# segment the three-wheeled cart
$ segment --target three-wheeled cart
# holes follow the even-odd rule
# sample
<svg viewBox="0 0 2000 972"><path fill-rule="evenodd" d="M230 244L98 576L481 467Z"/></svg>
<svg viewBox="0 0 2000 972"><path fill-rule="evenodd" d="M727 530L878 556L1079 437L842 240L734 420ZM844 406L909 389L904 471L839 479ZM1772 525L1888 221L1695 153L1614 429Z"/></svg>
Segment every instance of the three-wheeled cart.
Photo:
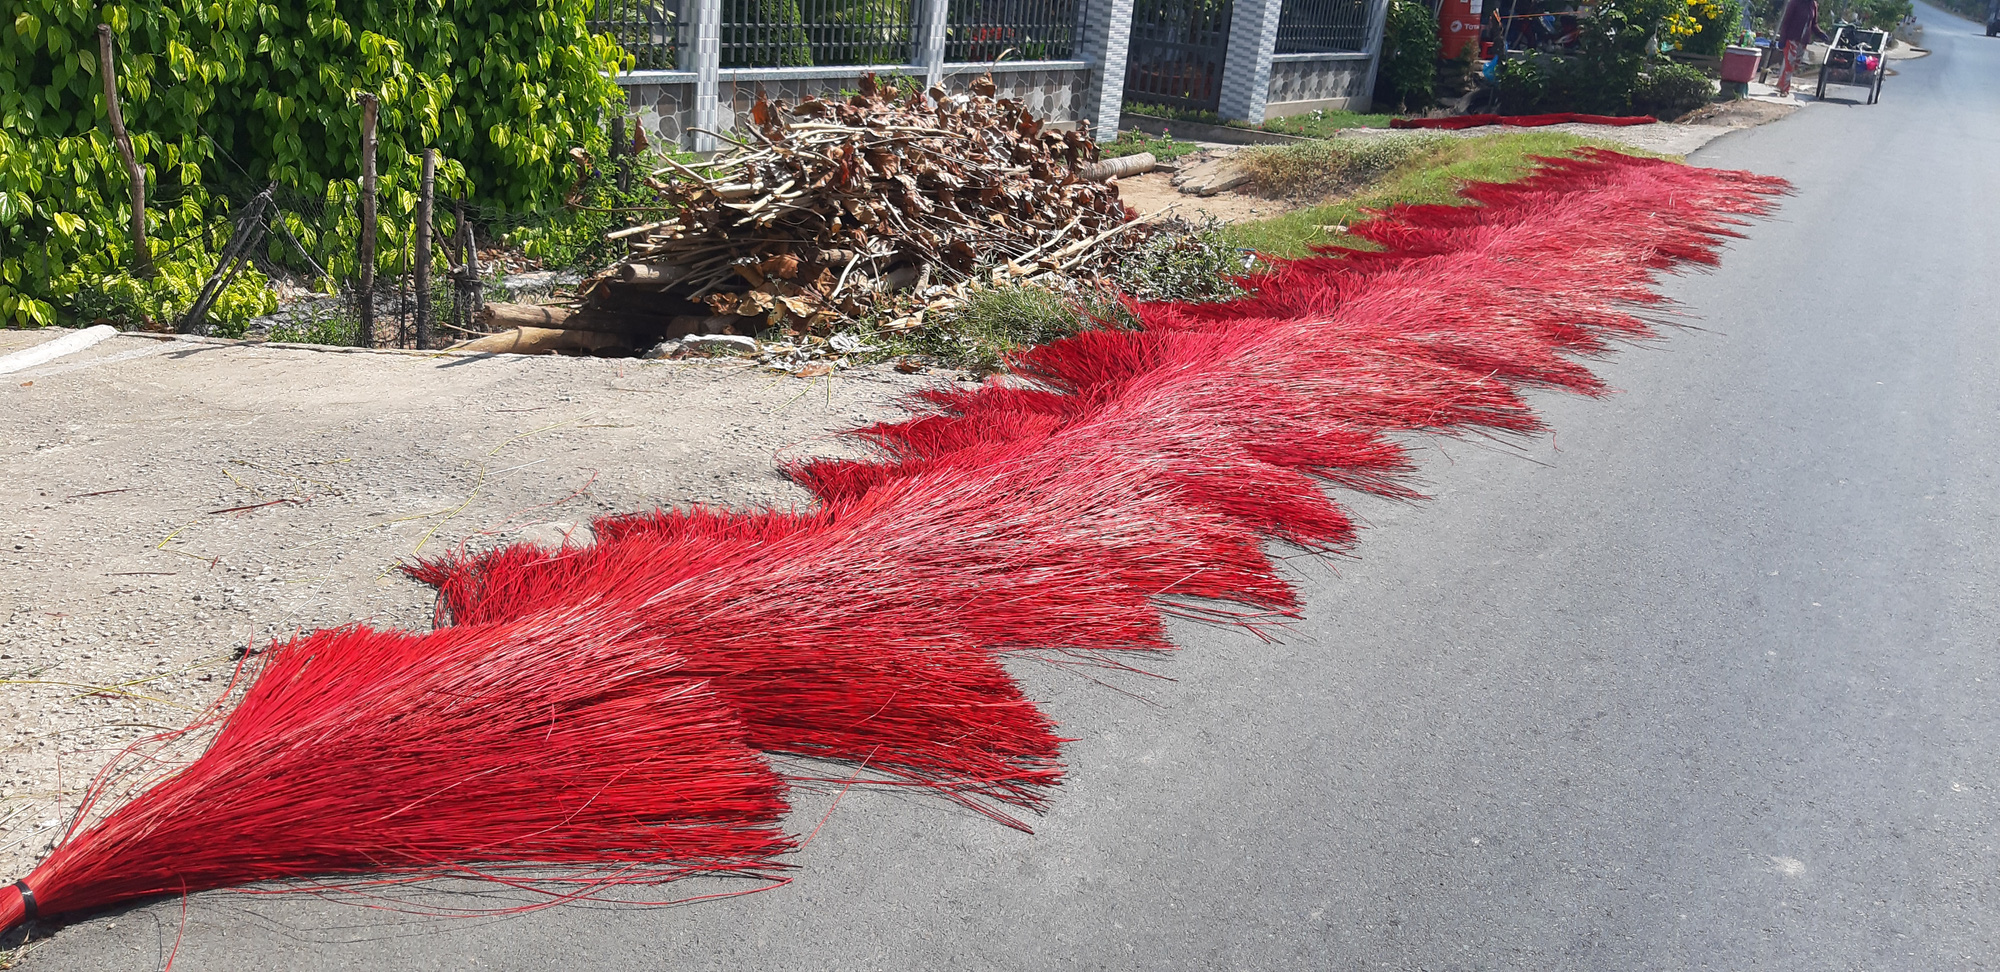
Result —
<svg viewBox="0 0 2000 972"><path fill-rule="evenodd" d="M1869 88L1868 104L1877 103L1887 67L1885 56L1889 46L1889 33L1844 23L1836 26L1830 41L1826 59L1820 70L1815 97L1823 99L1829 83Z"/></svg>

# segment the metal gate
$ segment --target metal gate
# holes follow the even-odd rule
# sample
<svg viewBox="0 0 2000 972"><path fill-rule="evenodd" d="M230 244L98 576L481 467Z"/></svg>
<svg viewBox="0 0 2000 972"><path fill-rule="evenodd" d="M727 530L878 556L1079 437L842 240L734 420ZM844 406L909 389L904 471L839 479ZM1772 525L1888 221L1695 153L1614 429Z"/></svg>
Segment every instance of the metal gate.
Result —
<svg viewBox="0 0 2000 972"><path fill-rule="evenodd" d="M1223 70L1233 9L1232 0L1136 0L1131 27L1125 97L1131 101L1186 109L1212 111L1218 108Z"/></svg>

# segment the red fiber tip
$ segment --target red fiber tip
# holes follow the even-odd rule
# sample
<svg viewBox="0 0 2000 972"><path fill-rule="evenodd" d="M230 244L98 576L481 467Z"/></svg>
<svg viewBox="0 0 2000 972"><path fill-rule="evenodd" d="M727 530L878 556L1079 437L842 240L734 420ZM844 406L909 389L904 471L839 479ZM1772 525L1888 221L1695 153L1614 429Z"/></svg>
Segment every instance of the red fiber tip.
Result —
<svg viewBox="0 0 2000 972"><path fill-rule="evenodd" d="M0 888L0 934L10 931L25 921L27 917L24 899L18 886L10 883L4 888Z"/></svg>

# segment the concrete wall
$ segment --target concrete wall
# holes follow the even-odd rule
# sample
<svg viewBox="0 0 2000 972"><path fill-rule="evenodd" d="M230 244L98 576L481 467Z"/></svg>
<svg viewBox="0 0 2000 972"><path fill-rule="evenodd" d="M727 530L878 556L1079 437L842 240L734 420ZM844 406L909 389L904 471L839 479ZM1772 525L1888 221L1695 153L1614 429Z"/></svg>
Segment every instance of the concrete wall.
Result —
<svg viewBox="0 0 2000 972"><path fill-rule="evenodd" d="M1274 56L1271 67L1268 91L1264 106L1264 117L1271 118L1323 110L1368 111L1372 95L1373 54L1299 54Z"/></svg>
<svg viewBox="0 0 2000 972"><path fill-rule="evenodd" d="M712 36L702 25L719 15L716 0L686 0L691 22L683 27L685 46L681 63L691 70L630 72L617 78L641 127L655 144L704 151L714 148L712 139L695 134L701 116L711 116L715 130L726 132L743 125L760 87L772 98L795 102L808 95L829 95L856 88L864 72L937 81L956 92L990 69L988 63L919 63L865 67L719 69ZM1324 109L1368 110L1387 0L1374 2L1366 53L1272 55L1281 0L1237 0L1224 79L1223 117L1251 121ZM1115 137L1123 95L1132 0L1086 0L1078 60L1004 63L993 73L1001 96L1022 100L1032 112L1061 127L1089 120L1097 139ZM924 16L912 56L917 62L940 55L946 0L923 0ZM698 111L696 92L712 83L711 112Z"/></svg>

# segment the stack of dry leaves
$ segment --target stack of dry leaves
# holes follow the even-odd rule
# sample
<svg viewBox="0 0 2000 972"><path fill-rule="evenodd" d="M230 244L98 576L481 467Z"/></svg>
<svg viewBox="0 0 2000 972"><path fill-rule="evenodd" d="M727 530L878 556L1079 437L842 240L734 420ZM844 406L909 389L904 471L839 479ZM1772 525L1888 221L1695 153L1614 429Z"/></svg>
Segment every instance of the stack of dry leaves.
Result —
<svg viewBox="0 0 2000 972"><path fill-rule="evenodd" d="M892 330L917 326L925 313L955 305L976 282L1032 279L1047 275L1094 276L1114 264L1133 242L1134 214L1119 198L1116 182L1091 181L1081 171L1097 159L1097 145L1082 132L1051 130L1014 100L995 98L991 78L977 79L966 94L950 95L940 87L904 92L869 75L845 102L809 97L794 106L760 96L752 111L753 126L728 151L698 168L671 162L648 181L673 217L612 232L612 238L634 240L632 256L582 285L585 308L607 315L675 315L678 332L753 334L772 329L824 335L855 319L876 319Z"/></svg>

